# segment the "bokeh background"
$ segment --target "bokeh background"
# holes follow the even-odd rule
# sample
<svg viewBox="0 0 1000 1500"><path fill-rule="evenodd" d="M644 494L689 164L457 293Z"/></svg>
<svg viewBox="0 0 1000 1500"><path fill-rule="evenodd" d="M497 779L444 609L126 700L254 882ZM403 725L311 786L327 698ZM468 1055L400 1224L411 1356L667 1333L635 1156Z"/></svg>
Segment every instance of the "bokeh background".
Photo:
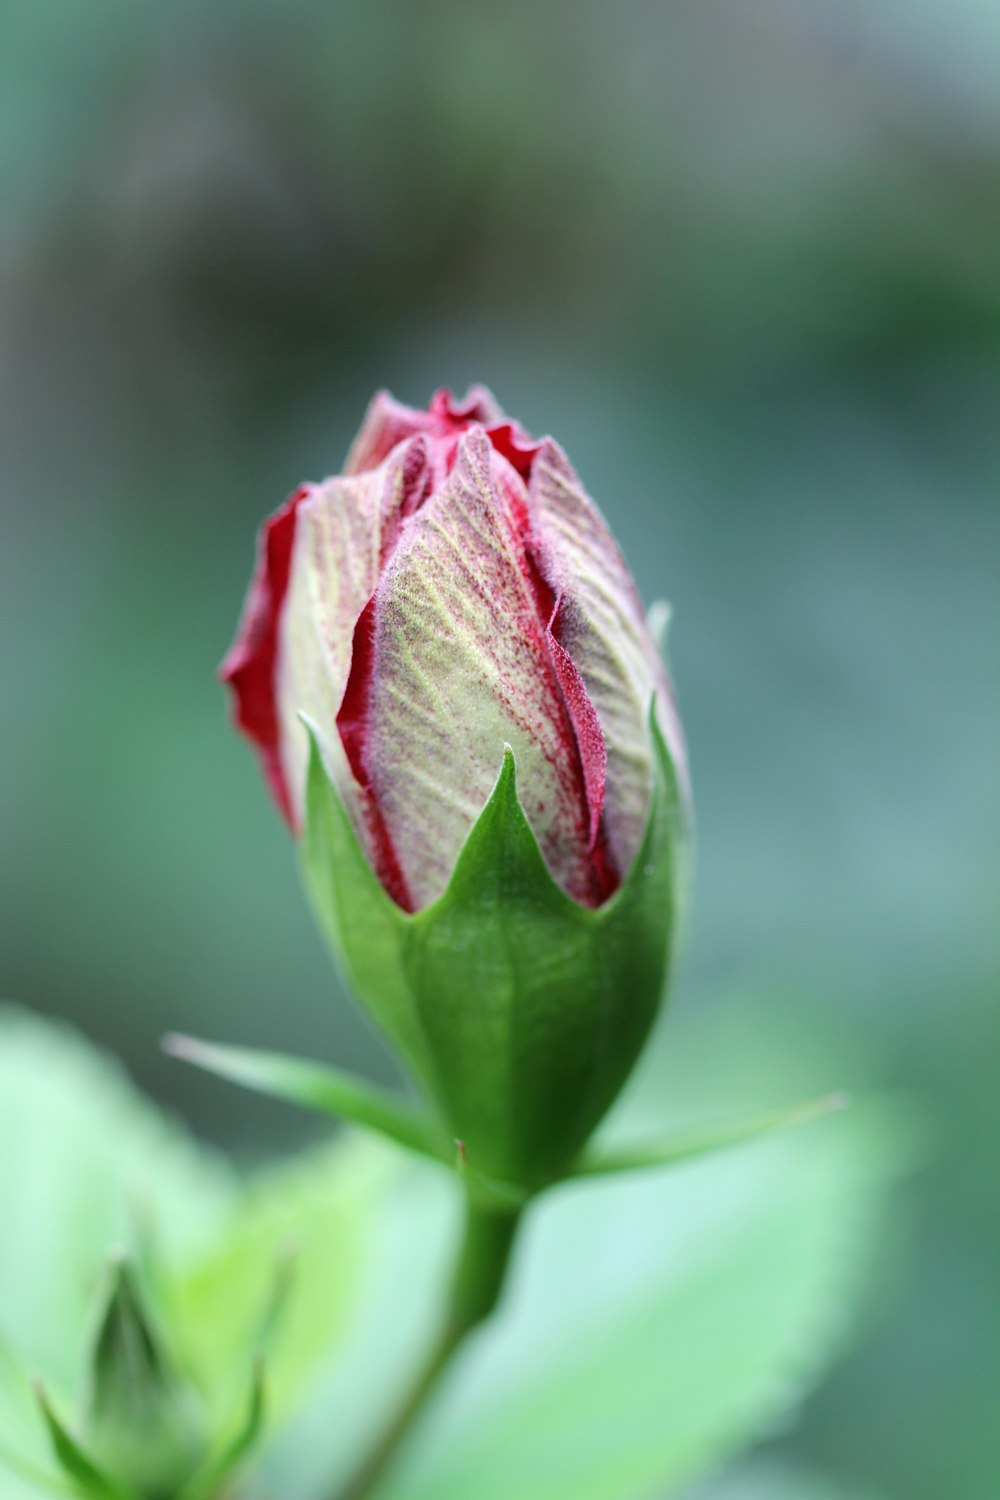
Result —
<svg viewBox="0 0 1000 1500"><path fill-rule="evenodd" d="M301 479L335 471L375 386L422 403L436 385L485 380L525 426L558 435L621 539L647 600L666 593L676 610L670 648L691 745L699 818L699 887L673 1024L707 1024L721 996L778 997L818 1032L850 1038L859 1076L831 1081L902 1089L921 1102L934 1146L900 1205L911 1239L863 1339L776 1447L809 1465L846 1472L896 1500L993 1500L1000 1482L1000 1127L998 975L1000 423L1000 9L986 0L713 0L709 3L406 4L404 0L8 1L0 15L0 477L2 481L2 993L74 1023L121 1054L140 1082L208 1135L247 1155L303 1138L293 1115L187 1074L156 1051L166 1028L319 1054L390 1079L390 1060L339 994L301 899L290 845L212 679L242 602L257 522Z"/></svg>

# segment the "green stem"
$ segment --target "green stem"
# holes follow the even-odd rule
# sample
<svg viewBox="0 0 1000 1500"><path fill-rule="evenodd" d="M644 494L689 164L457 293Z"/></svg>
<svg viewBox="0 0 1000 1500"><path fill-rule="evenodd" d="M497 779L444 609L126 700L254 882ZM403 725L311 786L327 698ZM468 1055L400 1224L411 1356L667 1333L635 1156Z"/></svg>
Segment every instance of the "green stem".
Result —
<svg viewBox="0 0 1000 1500"><path fill-rule="evenodd" d="M437 1385L452 1358L469 1333L491 1315L501 1297L514 1243L523 1208L484 1207L467 1195L464 1236L453 1274L445 1319L434 1346L397 1412L345 1489L340 1494L337 1500L369 1500Z"/></svg>

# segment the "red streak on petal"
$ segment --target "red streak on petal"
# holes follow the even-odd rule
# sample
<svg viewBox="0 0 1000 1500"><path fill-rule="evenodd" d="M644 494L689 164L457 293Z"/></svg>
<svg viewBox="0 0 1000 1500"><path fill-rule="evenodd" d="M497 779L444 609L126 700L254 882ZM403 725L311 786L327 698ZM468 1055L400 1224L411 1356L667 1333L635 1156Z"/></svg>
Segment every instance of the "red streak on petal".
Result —
<svg viewBox="0 0 1000 1500"><path fill-rule="evenodd" d="M288 586L298 504L311 492L307 485L294 492L282 507L264 523L259 534L257 560L235 640L219 669L219 678L231 687L234 723L255 743L268 785L287 821L294 831L295 819L288 786L280 756L281 730L277 707L275 682L280 616Z"/></svg>
<svg viewBox="0 0 1000 1500"><path fill-rule="evenodd" d="M376 596L372 595L358 619L354 628L351 665L342 701L336 718L337 727L350 767L358 783L364 787L370 787L371 781L366 755L371 689L374 672L377 609Z"/></svg>
<svg viewBox="0 0 1000 1500"><path fill-rule="evenodd" d="M579 756L585 796L589 812L589 844L591 851L596 847L604 797L607 762L606 744L597 715L579 672L571 658L550 627L547 633L547 640L557 680L573 727L575 743Z"/></svg>
<svg viewBox="0 0 1000 1500"><path fill-rule="evenodd" d="M589 843L596 893L595 905L599 905L611 895L619 884L619 875L611 860L603 819L603 810L607 765L606 743L598 716L580 673L569 653L557 638L563 601L560 597L555 607L547 633L548 644L565 705L572 724L589 816Z"/></svg>
<svg viewBox="0 0 1000 1500"><path fill-rule="evenodd" d="M358 617L353 632L351 661L336 724L348 762L359 789L370 857L378 878L392 898L406 911L414 910L411 894L391 834L373 787L368 756L371 693L375 666L375 640L378 605L375 591ZM404 455L398 507L391 511L382 534L379 555L379 575L383 574L408 518L428 500L433 486L430 445L425 438L417 435Z"/></svg>
<svg viewBox="0 0 1000 1500"><path fill-rule="evenodd" d="M594 877L594 906L602 903L620 883L610 858L602 822L607 762L606 746L599 718L572 657L558 638L563 602L546 579L532 535L530 514L526 499L517 493L513 484L505 490L525 573L532 592L542 634L568 720L562 736L565 756L575 758ZM529 453L519 449L529 468L537 448ZM511 428L497 429L507 441ZM492 432L488 433L497 452L501 451Z"/></svg>
<svg viewBox="0 0 1000 1500"><path fill-rule="evenodd" d="M349 765L363 795L363 811L373 866L382 886L403 910L412 911L414 907L391 834L374 792L367 754L371 691L375 667L375 637L377 618L377 596L372 595L355 624L350 671L336 722Z"/></svg>

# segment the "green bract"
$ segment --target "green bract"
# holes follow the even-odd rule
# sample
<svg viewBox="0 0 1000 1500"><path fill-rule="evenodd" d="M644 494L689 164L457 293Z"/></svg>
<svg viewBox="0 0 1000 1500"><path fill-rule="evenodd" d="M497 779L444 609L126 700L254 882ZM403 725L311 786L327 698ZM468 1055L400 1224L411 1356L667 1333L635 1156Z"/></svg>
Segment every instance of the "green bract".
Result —
<svg viewBox="0 0 1000 1500"><path fill-rule="evenodd" d="M627 1078L653 1023L663 994L677 927L687 846L684 803L671 759L653 715L649 716L656 771L648 824L632 870L610 900L594 910L572 901L552 879L518 800L513 753L507 747L497 783L465 843L443 896L421 911L408 915L387 894L369 865L341 799L327 775L312 728L302 852L305 878L318 919L350 986L409 1067L448 1135L460 1142L472 1171L534 1190L564 1176Z"/></svg>

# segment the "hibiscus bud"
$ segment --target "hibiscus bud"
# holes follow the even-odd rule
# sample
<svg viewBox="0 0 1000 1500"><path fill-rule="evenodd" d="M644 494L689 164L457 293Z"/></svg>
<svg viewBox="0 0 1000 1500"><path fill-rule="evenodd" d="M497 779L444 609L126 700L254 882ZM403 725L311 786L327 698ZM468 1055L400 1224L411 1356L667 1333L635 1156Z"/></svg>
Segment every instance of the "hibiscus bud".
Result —
<svg viewBox="0 0 1000 1500"><path fill-rule="evenodd" d="M233 1493L233 1477L260 1437L265 1411L264 1365L259 1355L250 1371L248 1407L225 1416L218 1431L213 1433L209 1415L219 1403L207 1400L167 1341L166 1308L142 1289L136 1270L118 1253L112 1259L97 1298L78 1423L66 1424L41 1380L35 1380L35 1394L55 1457L70 1484L64 1491L88 1500L211 1500Z"/></svg>
<svg viewBox="0 0 1000 1500"><path fill-rule="evenodd" d="M197 1468L209 1444L196 1394L165 1355L132 1273L124 1259L112 1262L106 1298L96 1330L90 1361L90 1381L84 1416L84 1438L92 1458L131 1493L151 1500L173 1495Z"/></svg>
<svg viewBox="0 0 1000 1500"><path fill-rule="evenodd" d="M299 489L266 524L240 631L221 673L234 692L236 722L255 741L269 785L306 852L306 873L320 917L357 991L411 1065L452 1131L484 1170L535 1177L563 1169L619 1089L649 1029L663 986L677 901L687 797L685 758L672 690L620 551L561 449L550 439L534 440L477 387L460 403L441 391L422 412L377 395L340 476Z"/></svg>

